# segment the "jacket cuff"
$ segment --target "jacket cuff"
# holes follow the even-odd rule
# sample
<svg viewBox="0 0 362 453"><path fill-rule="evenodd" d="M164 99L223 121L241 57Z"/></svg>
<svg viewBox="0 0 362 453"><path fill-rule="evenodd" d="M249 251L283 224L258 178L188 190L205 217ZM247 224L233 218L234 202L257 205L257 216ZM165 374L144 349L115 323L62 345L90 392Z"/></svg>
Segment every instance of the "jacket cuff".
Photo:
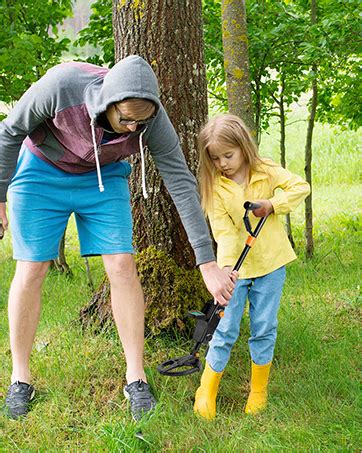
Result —
<svg viewBox="0 0 362 453"><path fill-rule="evenodd" d="M269 199L269 200L272 204L274 211L275 215L287 214L290 212L290 208L289 208L287 196L282 192Z"/></svg>
<svg viewBox="0 0 362 453"><path fill-rule="evenodd" d="M210 244L195 248L194 251L196 259L196 264L199 265L209 262L214 261L216 261L215 255L213 249L211 242Z"/></svg>

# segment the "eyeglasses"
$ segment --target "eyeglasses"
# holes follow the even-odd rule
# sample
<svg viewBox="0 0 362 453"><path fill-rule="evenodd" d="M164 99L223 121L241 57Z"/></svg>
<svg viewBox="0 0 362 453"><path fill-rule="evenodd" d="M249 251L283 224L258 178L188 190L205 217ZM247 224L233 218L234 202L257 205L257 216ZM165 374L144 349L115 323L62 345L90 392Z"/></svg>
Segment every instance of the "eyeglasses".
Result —
<svg viewBox="0 0 362 453"><path fill-rule="evenodd" d="M155 114L148 118L143 120L134 120L126 119L122 118L122 113L118 108L116 104L113 104L116 111L119 116L119 117L118 121L120 125L128 126L133 125L145 125L149 123L155 118Z"/></svg>

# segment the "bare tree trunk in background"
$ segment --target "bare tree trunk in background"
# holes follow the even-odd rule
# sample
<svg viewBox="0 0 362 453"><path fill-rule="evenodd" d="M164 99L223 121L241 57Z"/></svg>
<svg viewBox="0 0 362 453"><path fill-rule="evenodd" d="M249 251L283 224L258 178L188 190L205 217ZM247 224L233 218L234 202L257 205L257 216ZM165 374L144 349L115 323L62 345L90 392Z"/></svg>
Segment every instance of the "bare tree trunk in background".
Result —
<svg viewBox="0 0 362 453"><path fill-rule="evenodd" d="M256 138L256 128L253 116L253 107L251 90L247 30L245 0L222 0L222 31L224 54L224 64L226 77L229 111L241 117Z"/></svg>
<svg viewBox="0 0 362 453"><path fill-rule="evenodd" d="M256 99L255 106L255 118L256 138L256 142L259 146L260 145L261 137L261 123L262 117L261 112L262 106L260 90L260 81L261 83L260 77L255 77L255 95Z"/></svg>
<svg viewBox="0 0 362 453"><path fill-rule="evenodd" d="M278 103L279 108L280 128L280 156L281 164L285 169L286 167L286 118L284 106L285 81L285 80L282 74L281 81L281 90ZM287 234L293 248L295 248L295 244L292 232L292 230L290 214L286 214L286 218Z"/></svg>
<svg viewBox="0 0 362 453"><path fill-rule="evenodd" d="M167 0L152 0L137 3L130 0L114 1L113 22L115 41L115 53L117 61L131 54L139 55L149 62L154 70L160 84L161 100L180 138L182 148L191 171L196 174L198 161L196 141L198 132L207 117L207 93L202 30L202 1L198 0L176 2ZM159 247L174 258L179 266L191 268L195 265L194 255L176 210L149 156L146 163L147 172L146 177L149 198L144 200L141 187L140 158L138 155L132 159L134 165L131 184L135 242L137 249L141 250L151 245Z"/></svg>
<svg viewBox="0 0 362 453"><path fill-rule="evenodd" d="M316 111L318 102L318 89L316 76L318 68L316 64L312 64L312 69L315 75L312 82L312 98L308 123L305 151L305 169L306 181L310 184L311 192L305 201L305 226L306 248L306 257L311 258L314 252L313 229L312 193L312 142ZM311 23L316 25L317 17L317 9L316 0L311 0Z"/></svg>
<svg viewBox="0 0 362 453"><path fill-rule="evenodd" d="M72 272L66 260L65 251L65 243L66 229L65 229L61 240L59 244L58 251L58 256L59 257L54 260L52 260L50 265L52 269L56 269L58 272L63 273L70 275L72 274Z"/></svg>

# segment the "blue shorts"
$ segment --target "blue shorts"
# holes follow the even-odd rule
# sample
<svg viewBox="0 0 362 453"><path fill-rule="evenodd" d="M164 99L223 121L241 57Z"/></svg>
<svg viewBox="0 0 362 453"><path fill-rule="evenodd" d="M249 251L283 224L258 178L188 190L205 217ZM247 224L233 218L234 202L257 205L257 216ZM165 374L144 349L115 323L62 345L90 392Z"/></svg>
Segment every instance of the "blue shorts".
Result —
<svg viewBox="0 0 362 453"><path fill-rule="evenodd" d="M78 231L81 255L86 256L106 254L133 253L132 240L132 219L128 181L131 170L130 164L124 161L106 165L101 168L103 182L105 189L103 193L99 191L96 171L79 174L71 174L56 168L40 159L23 146L18 162L17 168L8 191L10 222L13 244L13 257L17 260L42 262L57 258L59 244L71 214L74 213Z"/></svg>

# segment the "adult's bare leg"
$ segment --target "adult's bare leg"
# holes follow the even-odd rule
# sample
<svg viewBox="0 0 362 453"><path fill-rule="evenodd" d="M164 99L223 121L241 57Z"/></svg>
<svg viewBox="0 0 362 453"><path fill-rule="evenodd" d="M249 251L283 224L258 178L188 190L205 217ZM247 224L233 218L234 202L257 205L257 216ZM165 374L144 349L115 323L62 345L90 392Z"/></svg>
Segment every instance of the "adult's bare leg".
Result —
<svg viewBox="0 0 362 453"><path fill-rule="evenodd" d="M31 376L29 365L30 356L37 326L39 321L41 304L41 288L49 266L50 262L38 262L18 261L17 263L15 275L12 282L9 294L8 310L11 348L13 369L12 371L11 382L19 381L30 384Z"/></svg>
<svg viewBox="0 0 362 453"><path fill-rule="evenodd" d="M123 347L126 359L127 367L126 378L128 384L141 379L145 382L147 382L143 364L144 342L144 298L142 289L139 280L133 255L129 254L102 255L107 274L109 278L111 290L111 301L113 314L117 328Z"/></svg>

